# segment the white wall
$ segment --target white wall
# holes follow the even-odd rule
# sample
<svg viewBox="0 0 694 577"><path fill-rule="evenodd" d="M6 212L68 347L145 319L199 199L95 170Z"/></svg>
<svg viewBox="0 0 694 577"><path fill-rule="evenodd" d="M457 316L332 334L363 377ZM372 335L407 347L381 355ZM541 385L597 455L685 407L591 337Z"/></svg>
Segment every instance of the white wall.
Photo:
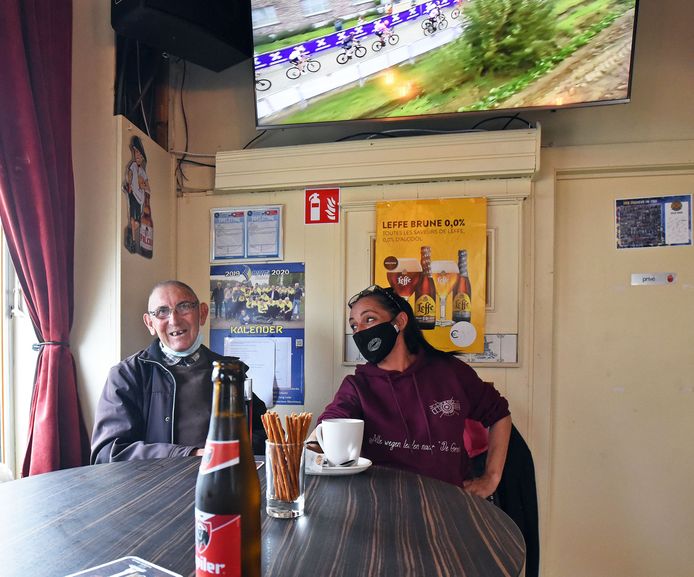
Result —
<svg viewBox="0 0 694 577"><path fill-rule="evenodd" d="M543 170L537 181L538 250L536 261L536 394L545 395L548 412L544 428L549 434L552 449L535 462L541 471L547 467L550 481L547 494L542 494L542 543L543 575L569 577L612 575L685 577L692 574L691 536L694 532L694 502L689 487L694 470L689 439L694 435L694 394L691 347L694 319L691 301L694 273L694 246L616 250L615 199L694 193L694 140L666 142L557 148L543 154ZM668 286L631 286L631 273L675 272L678 281ZM543 216L555 212L555 218L549 226Z"/></svg>
<svg viewBox="0 0 694 577"><path fill-rule="evenodd" d="M89 0L75 0L73 8L73 160L76 204L75 283L75 316L71 339L73 353L76 359L78 388L88 430L91 434L95 407L109 368L126 356L145 346L151 340L142 321L148 292L155 282L175 275L175 191L173 185L173 163L170 155L121 117L113 117L115 65L114 35L110 25L110 4ZM121 188L126 161L130 159L129 140L134 133L142 138L148 158L147 168L152 194L151 199L155 233L154 257L150 260L127 252L123 245L123 228L127 219L127 203Z"/></svg>
<svg viewBox="0 0 694 577"><path fill-rule="evenodd" d="M73 4L73 91L72 124L76 211L75 254L75 312L71 341L77 367L78 388L88 430L91 431L94 407L104 381L107 368L119 359L121 334L118 278L119 272L118 233L119 187L120 169L117 163L119 156L118 122L113 116L113 89L115 69L115 53L113 35L110 25L110 7L107 3L88 0L75 0Z"/></svg>

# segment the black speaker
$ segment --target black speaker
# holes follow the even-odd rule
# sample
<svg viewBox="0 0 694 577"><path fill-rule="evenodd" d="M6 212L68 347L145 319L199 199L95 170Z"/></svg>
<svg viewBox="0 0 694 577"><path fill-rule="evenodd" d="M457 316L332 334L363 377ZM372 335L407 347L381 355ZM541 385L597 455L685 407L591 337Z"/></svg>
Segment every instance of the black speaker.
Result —
<svg viewBox="0 0 694 577"><path fill-rule="evenodd" d="M253 45L250 0L111 0L111 25L118 34L136 40L153 48L164 51L214 71L220 71L253 56Z"/></svg>

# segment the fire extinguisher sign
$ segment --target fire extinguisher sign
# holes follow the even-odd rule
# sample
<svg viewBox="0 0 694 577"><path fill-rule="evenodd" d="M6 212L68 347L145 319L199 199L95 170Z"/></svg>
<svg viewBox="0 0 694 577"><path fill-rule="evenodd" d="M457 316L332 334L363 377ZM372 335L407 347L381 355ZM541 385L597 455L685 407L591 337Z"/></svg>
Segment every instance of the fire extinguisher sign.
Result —
<svg viewBox="0 0 694 577"><path fill-rule="evenodd" d="M332 188L330 189L309 189L305 190L305 224L339 223L340 188Z"/></svg>

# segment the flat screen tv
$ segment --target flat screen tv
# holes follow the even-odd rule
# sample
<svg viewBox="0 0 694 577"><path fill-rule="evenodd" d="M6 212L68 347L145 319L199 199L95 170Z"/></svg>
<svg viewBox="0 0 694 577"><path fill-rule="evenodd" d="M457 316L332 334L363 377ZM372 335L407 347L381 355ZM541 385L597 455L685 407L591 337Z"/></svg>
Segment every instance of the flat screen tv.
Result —
<svg viewBox="0 0 694 577"><path fill-rule="evenodd" d="M638 0L408 0L251 0L254 44L256 118L258 128L363 120L406 119L429 116L549 109L623 102L629 101Z"/></svg>

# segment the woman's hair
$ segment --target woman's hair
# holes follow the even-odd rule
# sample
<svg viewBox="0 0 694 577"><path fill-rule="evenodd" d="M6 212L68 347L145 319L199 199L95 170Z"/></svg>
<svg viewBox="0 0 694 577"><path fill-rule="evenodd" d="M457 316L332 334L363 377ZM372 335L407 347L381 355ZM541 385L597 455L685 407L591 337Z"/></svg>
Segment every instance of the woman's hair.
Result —
<svg viewBox="0 0 694 577"><path fill-rule="evenodd" d="M385 309L391 313L394 318L400 311L406 314L408 321L403 332L405 343L410 353L415 354L421 351L433 355L447 356L449 353L436 348L427 341L415 318L413 310L407 300L401 297L390 288L383 288L377 285L373 285L351 298L347 305L351 307L362 298L369 297L376 299L379 304Z"/></svg>

